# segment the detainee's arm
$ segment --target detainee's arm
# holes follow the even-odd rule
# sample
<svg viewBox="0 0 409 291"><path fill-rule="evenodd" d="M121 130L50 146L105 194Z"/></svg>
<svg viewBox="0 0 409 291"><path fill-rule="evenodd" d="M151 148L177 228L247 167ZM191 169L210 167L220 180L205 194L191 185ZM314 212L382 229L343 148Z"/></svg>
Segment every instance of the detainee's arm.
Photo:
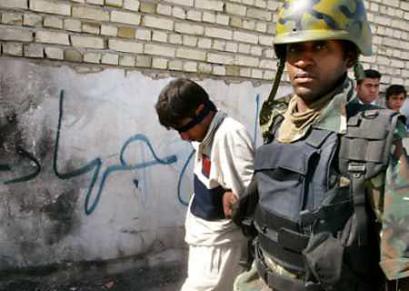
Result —
<svg viewBox="0 0 409 291"><path fill-rule="evenodd" d="M226 217L230 219L232 212L232 207L244 191L248 184L249 184L253 174L254 148L250 137L248 133L244 128L242 128L230 131L226 134L222 142L222 149L219 154L220 172L223 187L230 190L225 192L223 199L223 208Z"/></svg>

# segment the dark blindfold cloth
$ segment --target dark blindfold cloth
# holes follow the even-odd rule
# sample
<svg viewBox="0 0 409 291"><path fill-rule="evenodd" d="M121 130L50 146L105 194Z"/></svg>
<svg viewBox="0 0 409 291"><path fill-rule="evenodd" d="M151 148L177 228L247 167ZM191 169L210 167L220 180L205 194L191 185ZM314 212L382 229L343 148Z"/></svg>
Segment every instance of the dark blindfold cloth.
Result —
<svg viewBox="0 0 409 291"><path fill-rule="evenodd" d="M186 132L201 122L202 122L205 117L212 111L217 111L216 107L213 102L212 103L209 99L206 103L202 103L204 104L204 108L196 115L192 118L193 119L183 126L174 129L180 133Z"/></svg>

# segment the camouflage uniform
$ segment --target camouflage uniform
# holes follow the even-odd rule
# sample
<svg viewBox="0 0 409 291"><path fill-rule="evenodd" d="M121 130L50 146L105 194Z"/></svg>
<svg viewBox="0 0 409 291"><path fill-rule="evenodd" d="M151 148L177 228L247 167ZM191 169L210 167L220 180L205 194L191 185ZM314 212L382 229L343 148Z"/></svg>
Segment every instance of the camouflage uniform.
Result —
<svg viewBox="0 0 409 291"><path fill-rule="evenodd" d="M380 265L388 280L394 280L409 277L409 167L405 152L402 148L401 139L406 136L406 131L403 123L397 122L388 168L366 182L365 186L368 199L375 213L377 222L383 225L380 233L381 259ZM285 63L285 44L321 40L346 40L354 43L361 53L369 56L372 52L371 35L363 1L359 0L286 0L283 4L276 27L275 46L276 54L280 58L281 66ZM347 78L342 85L342 94L336 94L332 99L320 112L320 117L314 121L314 127L320 128L335 132L341 135L347 131L346 104L356 98L352 81ZM287 109L286 104L281 101L274 101L270 97L263 105L260 117L260 123L265 141L269 140L272 125L277 116L283 116ZM254 263L250 270L240 275L237 279L234 286L234 291L260 291L271 290L259 276ZM263 254L267 266L274 272L291 278L302 279L295 274L290 272ZM278 73L270 96L275 94L280 78ZM408 280L401 280L400 288L404 286ZM350 183L345 176L341 183ZM308 128L303 134L308 135Z"/></svg>
<svg viewBox="0 0 409 291"><path fill-rule="evenodd" d="M409 197L409 169L407 160L405 155L400 155L399 160L395 155L391 155L390 162L386 172L382 172L368 182L367 187L370 198L379 222L382 222L383 228L383 233L381 236L382 252L381 267L389 280L407 277L409 269L409 258L407 254L409 238L409 205L408 201ZM323 117L313 126L337 132L341 134L345 133L346 125L345 107L348 99L353 101L356 96L355 91L352 86L352 81L346 80L346 87L344 93L336 96L331 101L321 112ZM270 289L258 275L254 263L250 270L240 275L236 280L234 288L235 291L266 291ZM272 115L273 119L280 115L282 116L287 110L286 104L281 101L276 101L274 106L278 109L273 110ZM406 137L406 131L403 123L398 123L395 133L395 137L397 141ZM284 269L270 261L269 266L281 274L296 277L296 275L289 273ZM343 183L348 183L347 178L345 178Z"/></svg>

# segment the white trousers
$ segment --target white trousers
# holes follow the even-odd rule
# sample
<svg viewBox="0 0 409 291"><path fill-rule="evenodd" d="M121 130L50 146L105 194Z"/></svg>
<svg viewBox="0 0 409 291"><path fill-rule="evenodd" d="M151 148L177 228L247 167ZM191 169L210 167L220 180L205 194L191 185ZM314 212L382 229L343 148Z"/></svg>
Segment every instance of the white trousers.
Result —
<svg viewBox="0 0 409 291"><path fill-rule="evenodd" d="M201 246L189 245L188 271L188 275L180 291L229 291L233 290L233 283L238 274L242 272L243 268L239 264L240 260L245 249L245 243L240 242L236 243L226 244L219 246Z"/></svg>

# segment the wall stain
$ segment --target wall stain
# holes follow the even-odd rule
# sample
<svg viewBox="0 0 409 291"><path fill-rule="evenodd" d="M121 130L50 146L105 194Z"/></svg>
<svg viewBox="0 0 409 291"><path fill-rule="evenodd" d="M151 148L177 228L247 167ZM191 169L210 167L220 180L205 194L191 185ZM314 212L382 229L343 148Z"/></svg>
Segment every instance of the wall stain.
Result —
<svg viewBox="0 0 409 291"><path fill-rule="evenodd" d="M53 244L59 241L64 237L69 234L74 227L77 222L75 214L76 205L79 197L78 191L70 190L59 195L55 201L46 205L42 208L42 212L45 213L53 224L50 230L47 234L46 240L47 244Z"/></svg>

